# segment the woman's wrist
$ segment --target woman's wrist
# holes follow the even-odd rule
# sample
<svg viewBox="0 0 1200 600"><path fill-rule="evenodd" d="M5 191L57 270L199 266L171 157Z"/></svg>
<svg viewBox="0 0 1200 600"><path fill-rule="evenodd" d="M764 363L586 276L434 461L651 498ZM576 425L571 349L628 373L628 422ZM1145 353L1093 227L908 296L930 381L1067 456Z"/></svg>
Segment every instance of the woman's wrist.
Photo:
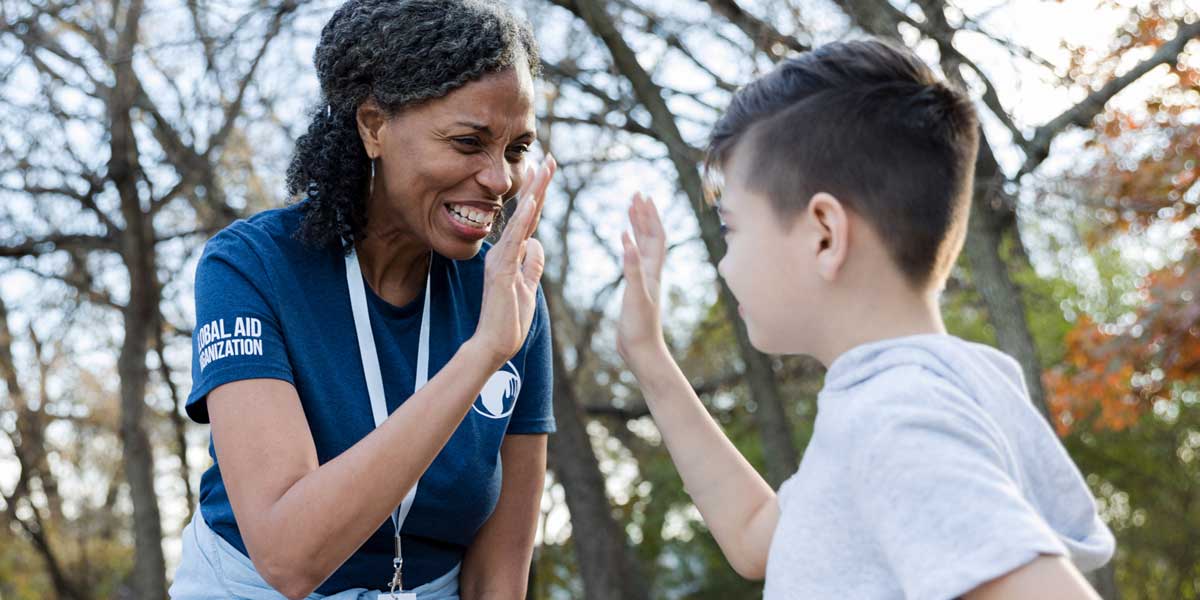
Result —
<svg viewBox="0 0 1200 600"><path fill-rule="evenodd" d="M468 358L470 363L484 366L489 374L501 368L511 356L502 356L489 344L477 336L473 336L463 343L458 352Z"/></svg>

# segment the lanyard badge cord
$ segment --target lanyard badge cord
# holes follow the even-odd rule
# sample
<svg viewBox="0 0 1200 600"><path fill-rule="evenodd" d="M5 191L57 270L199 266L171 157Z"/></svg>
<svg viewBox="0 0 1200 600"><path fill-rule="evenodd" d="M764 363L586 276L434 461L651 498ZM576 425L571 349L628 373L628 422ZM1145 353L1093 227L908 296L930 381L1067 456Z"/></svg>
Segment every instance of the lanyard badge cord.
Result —
<svg viewBox="0 0 1200 600"><path fill-rule="evenodd" d="M357 338L375 426L379 426L387 419L388 415L378 357L369 317L361 268L355 251L345 257L346 274ZM416 600L415 594L396 592L403 589L402 580L403 558L401 548L401 528L411 508L417 489L415 482L400 504L391 516L395 532L395 555L393 560L394 572L387 594L380 594L380 600ZM415 377L414 393L422 388L428 381L430 323L430 277L427 273ZM430 270L433 263L430 256Z"/></svg>

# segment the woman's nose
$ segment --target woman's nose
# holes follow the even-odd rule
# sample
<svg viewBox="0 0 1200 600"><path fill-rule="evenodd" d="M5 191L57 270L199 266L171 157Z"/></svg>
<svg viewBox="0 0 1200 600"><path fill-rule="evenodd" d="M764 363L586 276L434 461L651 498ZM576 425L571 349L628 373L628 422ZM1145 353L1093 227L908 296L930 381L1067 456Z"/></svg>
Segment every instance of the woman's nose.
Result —
<svg viewBox="0 0 1200 600"><path fill-rule="evenodd" d="M506 195L514 184L511 167L505 159L489 161L488 165L477 174L477 181L494 196L500 197Z"/></svg>

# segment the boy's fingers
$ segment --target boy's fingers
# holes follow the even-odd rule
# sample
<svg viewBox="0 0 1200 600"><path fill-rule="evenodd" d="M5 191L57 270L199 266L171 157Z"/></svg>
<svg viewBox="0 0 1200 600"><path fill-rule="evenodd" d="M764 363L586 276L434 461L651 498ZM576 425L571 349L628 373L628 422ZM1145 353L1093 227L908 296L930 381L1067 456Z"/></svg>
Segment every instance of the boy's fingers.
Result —
<svg viewBox="0 0 1200 600"><path fill-rule="evenodd" d="M656 246L657 230L654 225L656 214L654 207L649 197L639 194L634 208L637 214L637 231L639 238L639 244L644 246L648 244L651 247Z"/></svg>
<svg viewBox="0 0 1200 600"><path fill-rule="evenodd" d="M665 231L662 224L661 217L653 200L653 198L647 197L646 202L648 226L654 234L660 237L665 243Z"/></svg>
<svg viewBox="0 0 1200 600"><path fill-rule="evenodd" d="M657 213L651 200L639 193L635 195L634 200L630 207L630 219L634 226L634 231L640 254L652 272L656 272L661 266L665 252L665 236L662 232L661 227L657 225Z"/></svg>
<svg viewBox="0 0 1200 600"><path fill-rule="evenodd" d="M622 243L624 250L624 271L627 285L641 284L641 276L640 257L635 243L628 231L622 232Z"/></svg>
<svg viewBox="0 0 1200 600"><path fill-rule="evenodd" d="M634 194L628 211L633 233L639 246L642 246L646 241L646 235L645 220L642 208L642 197L640 192Z"/></svg>

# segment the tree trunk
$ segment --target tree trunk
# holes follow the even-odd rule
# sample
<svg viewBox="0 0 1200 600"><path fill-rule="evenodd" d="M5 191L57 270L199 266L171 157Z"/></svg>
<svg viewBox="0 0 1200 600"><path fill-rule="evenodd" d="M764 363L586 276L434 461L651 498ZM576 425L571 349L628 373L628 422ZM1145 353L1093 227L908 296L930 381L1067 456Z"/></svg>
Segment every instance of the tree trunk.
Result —
<svg viewBox="0 0 1200 600"><path fill-rule="evenodd" d="M1120 596L1115 580L1115 566L1112 560L1109 563L1097 570L1085 574L1086 578L1103 600L1119 600Z"/></svg>
<svg viewBox="0 0 1200 600"><path fill-rule="evenodd" d="M154 482L154 463L153 450L143 424L146 391L149 374L146 363L149 336L148 325L157 322L158 290L155 280L153 235L144 216L135 205L133 210L124 211L128 225L123 236L125 259L130 279L130 298L123 312L125 335L118 361L121 401L120 434L123 445L123 460L133 506L135 557L133 580L135 597L148 600L166 598L165 563L162 550L162 529ZM132 192L136 196L136 187Z"/></svg>
<svg viewBox="0 0 1200 600"><path fill-rule="evenodd" d="M187 423L184 417L185 397L181 395L171 378L171 370L166 361L163 336L164 336L161 313L159 323L156 327L156 352L160 365L160 376L167 387L172 401L172 409L169 415L174 436L175 448L180 464L180 478L184 487L185 497L187 504L186 516L182 522L184 526L191 521L196 504L196 498L190 484L191 470L187 455L188 448L186 436L187 430Z"/></svg>
<svg viewBox="0 0 1200 600"><path fill-rule="evenodd" d="M605 491L605 485L565 363L556 339L553 351L554 384L553 403L558 432L549 439L550 464L556 478L563 486L573 529L572 538L587 600L649 600L649 583L626 541L626 536L615 518Z"/></svg>
<svg viewBox="0 0 1200 600"><path fill-rule="evenodd" d="M1020 290L1012 279L1007 265L999 253L1007 228L1012 236L1017 234L1011 230L1014 222L1011 212L1000 200L1002 176L987 140L981 135L980 147L975 176L975 189L964 253L970 265L973 284L984 300L999 348L1014 357L1021 365L1032 402L1049 422L1050 416L1045 400L1042 382L1042 370L1028 321Z"/></svg>
<svg viewBox="0 0 1200 600"><path fill-rule="evenodd" d="M154 236L152 225L143 208L137 183L141 175L138 150L132 124L132 111L136 102L138 87L131 60L138 40L138 27L143 6L141 0L133 0L128 7L114 58L115 83L109 103L110 151L108 174L117 189L126 226L120 237L120 250L129 275L129 300L123 310L125 335L118 361L121 401L120 434L123 445L123 460L133 506L135 557L132 577L133 595L140 600L160 600L166 597L165 563L162 548L162 530L154 483L154 464L152 448L143 424L148 373L146 362L151 327L158 322L158 289L156 284Z"/></svg>

